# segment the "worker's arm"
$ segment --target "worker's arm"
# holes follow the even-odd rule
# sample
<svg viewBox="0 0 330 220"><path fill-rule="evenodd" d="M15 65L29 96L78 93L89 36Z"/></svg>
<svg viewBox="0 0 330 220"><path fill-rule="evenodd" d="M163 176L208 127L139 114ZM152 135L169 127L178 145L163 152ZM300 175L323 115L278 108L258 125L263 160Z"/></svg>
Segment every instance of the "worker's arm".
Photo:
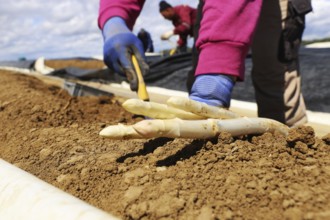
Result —
<svg viewBox="0 0 330 220"><path fill-rule="evenodd" d="M144 2L140 0L129 0L125 1L113 0L100 0L100 12L98 20L100 29L101 28L104 40L103 53L105 63L109 68L122 75L125 75L129 81L131 90L136 91L138 90L138 79L132 63L132 55L135 55L139 64L142 74L145 75L148 71L148 66L145 61L143 46L141 42L131 31L136 19L139 14Z"/></svg>
<svg viewBox="0 0 330 220"><path fill-rule="evenodd" d="M120 0L100 0L99 14L98 19L98 25L100 29L102 29L106 22L108 20L112 17L122 17L125 22L130 30L132 30L136 20L140 13L144 4L145 0L124 0L126 1Z"/></svg>
<svg viewBox="0 0 330 220"><path fill-rule="evenodd" d="M261 7L261 0L238 0L235 4L231 4L227 1L208 0L204 2L203 11L203 18L201 21L197 43L197 47L200 51L197 69L195 74L196 78L192 87L190 98L196 101L206 103L210 105L228 107L230 106L231 94L236 80L239 79L243 80L244 68L246 54L251 43L253 34L257 23Z"/></svg>
<svg viewBox="0 0 330 220"><path fill-rule="evenodd" d="M245 58L252 41L253 34L255 30L261 10L262 0L236 0L234 5L231 1L207 0L209 1L204 1L203 12L203 19L202 19L196 46L200 50L198 65L196 71L196 75L205 74L217 74L221 73L234 76L240 80L244 80L244 68Z"/></svg>

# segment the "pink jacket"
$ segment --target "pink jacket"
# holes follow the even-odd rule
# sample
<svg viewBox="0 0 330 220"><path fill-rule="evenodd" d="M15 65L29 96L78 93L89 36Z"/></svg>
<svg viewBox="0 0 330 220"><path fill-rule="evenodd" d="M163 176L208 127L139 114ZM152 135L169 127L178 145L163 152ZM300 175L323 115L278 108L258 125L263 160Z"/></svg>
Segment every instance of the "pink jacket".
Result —
<svg viewBox="0 0 330 220"><path fill-rule="evenodd" d="M224 73L230 75L237 76L240 81L244 79L245 58L250 46L260 12L262 0L208 0L204 0L203 17L199 33L199 37L196 43L197 48L199 49L200 53L197 69L195 75L206 74L213 74ZM99 27L102 29L106 21L110 18L116 16L122 17L126 22L129 28L132 29L137 18L144 4L145 0L100 0L100 5L98 21Z"/></svg>

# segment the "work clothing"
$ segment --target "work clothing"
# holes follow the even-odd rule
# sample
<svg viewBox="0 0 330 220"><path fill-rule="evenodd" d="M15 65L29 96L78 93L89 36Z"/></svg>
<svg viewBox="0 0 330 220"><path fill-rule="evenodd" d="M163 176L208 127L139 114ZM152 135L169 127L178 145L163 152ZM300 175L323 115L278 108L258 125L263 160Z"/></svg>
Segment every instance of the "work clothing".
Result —
<svg viewBox="0 0 330 220"><path fill-rule="evenodd" d="M200 25L200 21L202 20L203 15L202 11L204 3L204 1L200 0L199 0L199 3L197 7L197 11L196 20L194 24L194 32L193 30L194 37L194 41L192 49L192 62L193 66L191 70L188 72L187 77L186 85L188 93L190 94L191 93L191 89L195 80L195 74L198 62L199 56L199 52L196 47L196 42L198 38L199 34Z"/></svg>
<svg viewBox="0 0 330 220"><path fill-rule="evenodd" d="M195 75L210 73L218 74L221 73L238 77L238 80L244 80L245 58L246 56L252 41L253 34L258 20L262 3L262 0L256 0L252 1L248 0L236 0L234 5L231 1L206 0L208 1L204 1L203 12L203 18L201 21L201 25L198 38L196 44L198 50L200 51L198 63Z"/></svg>
<svg viewBox="0 0 330 220"><path fill-rule="evenodd" d="M154 52L154 48L152 39L150 33L143 29L141 29L138 33L138 37L141 41L143 45L144 51L145 52Z"/></svg>
<svg viewBox="0 0 330 220"><path fill-rule="evenodd" d="M104 25L109 18L118 16L124 19L128 28L132 30L136 20L140 13L144 4L145 0L124 0L126 1L118 0L100 0L99 14L98 19L98 25L101 30L102 30Z"/></svg>
<svg viewBox="0 0 330 220"><path fill-rule="evenodd" d="M294 126L301 125L307 122L306 108L301 91L301 81L299 69L298 49L300 45L303 29L299 24L294 26L290 31L286 25L287 21L290 20L290 6L287 0L268 0L263 2L259 23L255 34L252 49L252 59L253 63L252 78L255 90L256 101L258 108L258 116L274 119L283 123L289 126ZM289 37L285 36L286 33L291 33ZM292 30L297 34L292 34Z"/></svg>
<svg viewBox="0 0 330 220"><path fill-rule="evenodd" d="M299 65L298 52L304 27L304 15L312 10L310 0L291 0L299 10L295 10L294 15L296 16L292 17L292 5L288 4L288 0L266 0L263 4L258 26L255 34L252 49L253 66L252 77L255 90L256 100L258 107L258 117L272 118L290 126L294 126L304 124L307 120L306 113L306 109L301 91L301 82L299 70ZM193 60L194 68L188 75L187 88L191 94L191 88L194 81L193 74L197 66L195 66L199 59L199 51L193 49ZM199 3L197 21L195 25L195 39L198 39L200 22L202 19L202 13L204 0Z"/></svg>
<svg viewBox="0 0 330 220"><path fill-rule="evenodd" d="M209 105L220 107L224 107L228 108L230 105L231 96L232 90L235 84L235 80L230 76L226 75L214 74L206 75L208 74L202 74L197 76L192 88L189 97L190 99L208 104Z"/></svg>
<svg viewBox="0 0 330 220"><path fill-rule="evenodd" d="M173 7L173 8L175 12L175 16L173 20L172 19L172 23L175 27L173 31L174 35L179 35L179 38L177 44L180 49L180 47L184 47L188 44L187 43L188 36L193 36L193 29L196 18L197 11L196 9L186 5L180 5Z"/></svg>

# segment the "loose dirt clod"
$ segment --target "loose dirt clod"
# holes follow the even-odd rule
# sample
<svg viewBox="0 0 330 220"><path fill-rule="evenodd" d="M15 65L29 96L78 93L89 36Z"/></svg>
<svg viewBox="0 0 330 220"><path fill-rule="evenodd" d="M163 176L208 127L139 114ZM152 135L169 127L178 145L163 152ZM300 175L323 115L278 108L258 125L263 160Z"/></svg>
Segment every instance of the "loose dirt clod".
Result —
<svg viewBox="0 0 330 220"><path fill-rule="evenodd" d="M144 140L110 140L98 136L99 131L106 126L119 123L132 124L136 122L132 115L123 110L118 101L109 97L71 97L64 91L59 88L45 84L33 77L0 71L0 157L9 162L35 175L45 181L99 208L125 219L330 219L330 133L321 139L314 136L313 128L301 127L291 130L287 138L278 133L255 136L248 135L234 138L226 133L221 133L219 137L211 140L203 140L160 138Z"/></svg>

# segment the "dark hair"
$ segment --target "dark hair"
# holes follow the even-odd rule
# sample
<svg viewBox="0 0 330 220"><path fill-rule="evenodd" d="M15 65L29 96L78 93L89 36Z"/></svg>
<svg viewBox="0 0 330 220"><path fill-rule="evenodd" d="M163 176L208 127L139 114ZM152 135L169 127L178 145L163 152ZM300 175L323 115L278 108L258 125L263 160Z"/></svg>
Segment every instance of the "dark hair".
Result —
<svg viewBox="0 0 330 220"><path fill-rule="evenodd" d="M165 1L161 1L159 4L159 10L160 12L166 10L167 8L171 8L172 6L168 3Z"/></svg>

